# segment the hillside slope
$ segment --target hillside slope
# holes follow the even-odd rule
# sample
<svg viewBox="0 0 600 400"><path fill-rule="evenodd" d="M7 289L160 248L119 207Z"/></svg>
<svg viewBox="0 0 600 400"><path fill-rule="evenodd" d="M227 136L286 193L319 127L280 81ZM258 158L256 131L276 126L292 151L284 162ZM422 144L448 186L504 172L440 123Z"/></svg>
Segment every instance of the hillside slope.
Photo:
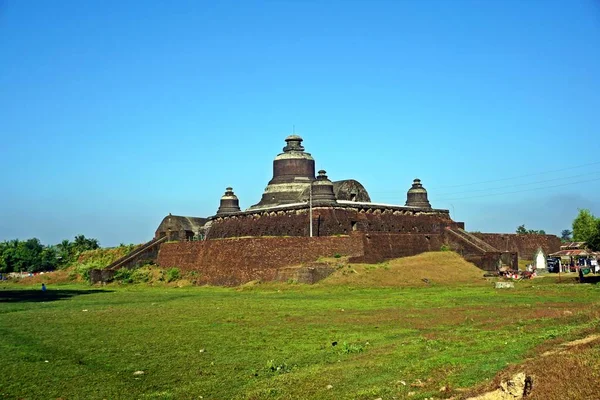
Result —
<svg viewBox="0 0 600 400"><path fill-rule="evenodd" d="M419 286L435 285L470 284L486 283L483 277L484 272L473 264L465 260L455 252L429 252L415 256L395 259L379 264L349 264L339 268L330 276L321 282L322 285L345 285L371 287Z"/></svg>

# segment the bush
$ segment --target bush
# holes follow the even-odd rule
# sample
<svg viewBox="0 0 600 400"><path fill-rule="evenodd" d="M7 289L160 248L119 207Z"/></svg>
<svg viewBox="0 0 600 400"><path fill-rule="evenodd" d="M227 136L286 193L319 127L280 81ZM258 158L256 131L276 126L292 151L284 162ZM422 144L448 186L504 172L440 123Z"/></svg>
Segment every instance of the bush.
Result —
<svg viewBox="0 0 600 400"><path fill-rule="evenodd" d="M147 268L138 268L140 269L133 270L131 276L132 281L135 283L146 283L150 281L152 277L152 275L151 271Z"/></svg>
<svg viewBox="0 0 600 400"><path fill-rule="evenodd" d="M178 268L171 268L166 271L166 281L169 282L171 282L180 279L180 272Z"/></svg>
<svg viewBox="0 0 600 400"><path fill-rule="evenodd" d="M72 272L69 275L75 279L76 275L81 276L85 281L89 282L90 278L89 274L91 269L102 269L103 265L99 262L92 261L81 264L78 264L74 267Z"/></svg>
<svg viewBox="0 0 600 400"><path fill-rule="evenodd" d="M133 283L132 272L132 271L126 268L122 268L118 270L117 270L114 275L114 280L124 284L129 283Z"/></svg>
<svg viewBox="0 0 600 400"><path fill-rule="evenodd" d="M440 251L451 251L450 247L448 246L450 245L444 244L443 244L440 249Z"/></svg>

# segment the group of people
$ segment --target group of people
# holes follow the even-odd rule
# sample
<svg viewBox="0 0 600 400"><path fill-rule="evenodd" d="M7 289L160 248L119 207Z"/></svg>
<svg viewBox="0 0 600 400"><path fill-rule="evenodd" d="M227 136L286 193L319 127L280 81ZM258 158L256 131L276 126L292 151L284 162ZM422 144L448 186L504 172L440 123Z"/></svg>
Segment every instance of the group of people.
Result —
<svg viewBox="0 0 600 400"><path fill-rule="evenodd" d="M503 271L501 270L498 272L500 277L516 280L525 279L530 279L534 278L537 274L536 274L535 270L531 271L530 270L522 271L517 271L508 269L508 270Z"/></svg>

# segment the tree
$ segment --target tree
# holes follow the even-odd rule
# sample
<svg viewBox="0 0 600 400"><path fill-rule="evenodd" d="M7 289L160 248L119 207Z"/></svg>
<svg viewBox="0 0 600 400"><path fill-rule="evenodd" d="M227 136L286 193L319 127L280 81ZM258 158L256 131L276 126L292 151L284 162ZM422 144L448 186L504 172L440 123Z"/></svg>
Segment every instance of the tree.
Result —
<svg viewBox="0 0 600 400"><path fill-rule="evenodd" d="M572 231L567 229L561 231L561 240L564 241L570 241L571 239Z"/></svg>
<svg viewBox="0 0 600 400"><path fill-rule="evenodd" d="M53 270L59 267L68 265L75 260L82 251L96 249L100 247L97 239L85 238L85 235L77 235L74 242L64 240L56 246L43 246L38 238L34 238L23 241L16 239L9 241L0 242L0 273L21 272L35 272Z"/></svg>
<svg viewBox="0 0 600 400"><path fill-rule="evenodd" d="M573 240L580 242L588 242L590 238L595 232L598 219L587 209L579 209L579 212L577 216L573 221Z"/></svg>
<svg viewBox="0 0 600 400"><path fill-rule="evenodd" d="M526 229L524 224L519 226L518 227L516 231L517 234L525 234L540 235L544 235L547 233L543 230L536 230L530 229L528 230Z"/></svg>
<svg viewBox="0 0 600 400"><path fill-rule="evenodd" d="M527 234L540 235L544 235L546 234L544 230L533 230L531 229L527 231Z"/></svg>
<svg viewBox="0 0 600 400"><path fill-rule="evenodd" d="M66 265L72 261L72 244L69 240L65 239L60 243L55 246L55 249L57 254L58 264L62 265Z"/></svg>
<svg viewBox="0 0 600 400"><path fill-rule="evenodd" d="M90 250L99 249L99 243L97 239L86 238L84 235L77 235L73 243L72 244L72 248L74 248L76 253L79 253L83 251Z"/></svg>
<svg viewBox="0 0 600 400"><path fill-rule="evenodd" d="M600 219L597 219L595 224L595 228L593 233L589 236L587 241L587 246L593 251L600 251Z"/></svg>

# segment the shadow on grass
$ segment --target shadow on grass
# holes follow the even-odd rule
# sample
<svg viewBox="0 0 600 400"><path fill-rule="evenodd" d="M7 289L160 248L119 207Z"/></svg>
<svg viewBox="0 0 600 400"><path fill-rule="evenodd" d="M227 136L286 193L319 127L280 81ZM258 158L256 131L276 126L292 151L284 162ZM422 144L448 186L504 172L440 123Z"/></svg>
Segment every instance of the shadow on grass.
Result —
<svg viewBox="0 0 600 400"><path fill-rule="evenodd" d="M109 293L113 291L107 290L92 289L90 290L59 290L61 289L43 291L41 290L0 290L0 303L19 302L47 302L68 299L76 296L97 293Z"/></svg>
<svg viewBox="0 0 600 400"><path fill-rule="evenodd" d="M582 283L587 283L596 284L600 283L600 275L585 275Z"/></svg>

